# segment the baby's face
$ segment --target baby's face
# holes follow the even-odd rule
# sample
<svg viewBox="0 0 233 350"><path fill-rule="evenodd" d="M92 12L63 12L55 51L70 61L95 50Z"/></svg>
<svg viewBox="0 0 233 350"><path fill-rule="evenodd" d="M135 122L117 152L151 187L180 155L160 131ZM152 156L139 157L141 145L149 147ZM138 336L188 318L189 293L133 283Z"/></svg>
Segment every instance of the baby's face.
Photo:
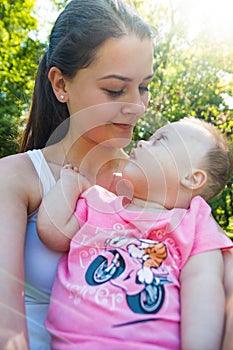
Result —
<svg viewBox="0 0 233 350"><path fill-rule="evenodd" d="M155 199L159 197L165 198L177 196L180 186L180 180L192 172L193 169L197 169L200 165L204 155L211 145L213 141L212 137L207 130L200 126L184 122L174 122L159 129L154 133L148 141L139 141L137 147L131 152L129 161L123 171L123 177L130 181L133 185L135 195L145 199ZM146 198L143 196L143 192L148 197Z"/></svg>

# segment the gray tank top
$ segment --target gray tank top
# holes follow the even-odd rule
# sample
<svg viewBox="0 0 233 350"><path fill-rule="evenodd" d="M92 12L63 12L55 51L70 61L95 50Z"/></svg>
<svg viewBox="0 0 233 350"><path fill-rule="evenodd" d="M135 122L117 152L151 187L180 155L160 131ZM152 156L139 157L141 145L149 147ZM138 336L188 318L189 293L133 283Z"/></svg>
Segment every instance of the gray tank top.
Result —
<svg viewBox="0 0 233 350"><path fill-rule="evenodd" d="M50 295L57 267L58 261L62 254L51 250L44 245L39 238L36 229L36 225L37 211L28 216L25 243L25 303L29 336L30 350L50 350L50 337L45 328L44 323L47 313ZM52 173L40 149L27 152L34 166L40 180L42 187L42 196L46 195L50 189L54 186L56 182Z"/></svg>

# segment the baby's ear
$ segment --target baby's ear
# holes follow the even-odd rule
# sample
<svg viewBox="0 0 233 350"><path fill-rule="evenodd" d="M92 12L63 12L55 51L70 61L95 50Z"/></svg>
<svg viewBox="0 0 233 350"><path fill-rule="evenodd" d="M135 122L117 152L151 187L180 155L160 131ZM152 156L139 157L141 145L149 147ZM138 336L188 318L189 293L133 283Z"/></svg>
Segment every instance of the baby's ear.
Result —
<svg viewBox="0 0 233 350"><path fill-rule="evenodd" d="M181 184L185 187L191 190L195 190L199 189L204 186L207 180L207 175L205 171L200 169L194 169L192 173L187 175L182 179L181 180Z"/></svg>

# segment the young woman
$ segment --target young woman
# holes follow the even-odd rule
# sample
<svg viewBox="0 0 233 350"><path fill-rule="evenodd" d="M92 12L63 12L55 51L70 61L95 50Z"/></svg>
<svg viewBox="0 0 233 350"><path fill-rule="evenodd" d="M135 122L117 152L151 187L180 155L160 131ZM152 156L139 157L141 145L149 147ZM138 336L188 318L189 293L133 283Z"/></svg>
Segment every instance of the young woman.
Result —
<svg viewBox="0 0 233 350"><path fill-rule="evenodd" d="M153 75L153 43L151 29L136 13L120 0L72 0L58 18L51 33L49 46L39 66L29 119L22 145L22 153L1 159L0 164L0 190L1 194L0 215L0 337L0 349L8 349L15 346L21 349L42 350L50 349L50 338L44 327L44 322L47 312L50 294L57 266L61 253L48 248L39 240L36 230L36 222L37 210L43 197L59 179L61 167L68 162L79 167L82 163L82 171L92 185L96 183L114 191L115 187L114 173L121 169L121 159L126 157L121 148L130 142L134 126L148 104L148 87ZM99 106L98 113L91 113L93 104ZM79 113L81 109L85 111L82 118Z"/></svg>

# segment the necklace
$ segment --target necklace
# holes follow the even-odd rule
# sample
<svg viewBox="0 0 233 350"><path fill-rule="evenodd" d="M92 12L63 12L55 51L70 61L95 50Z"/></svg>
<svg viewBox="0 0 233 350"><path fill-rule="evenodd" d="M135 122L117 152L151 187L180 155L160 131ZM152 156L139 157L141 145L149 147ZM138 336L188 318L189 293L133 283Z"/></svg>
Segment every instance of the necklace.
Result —
<svg viewBox="0 0 233 350"><path fill-rule="evenodd" d="M68 164L67 157L65 156L67 156L63 142L62 140L60 143L61 145L62 157L61 161L57 161L57 162L52 160L48 160L49 163L56 165L60 167L62 167L67 164Z"/></svg>
<svg viewBox="0 0 233 350"><path fill-rule="evenodd" d="M67 154L64 146L63 140L61 140L61 144L63 155L64 157L62 166L66 165L67 164L68 164L67 158Z"/></svg>
<svg viewBox="0 0 233 350"><path fill-rule="evenodd" d="M134 198L131 200L131 204L132 204L138 207L150 209L154 209L167 210L164 206L158 203L151 201L147 201L136 197L132 197Z"/></svg>

